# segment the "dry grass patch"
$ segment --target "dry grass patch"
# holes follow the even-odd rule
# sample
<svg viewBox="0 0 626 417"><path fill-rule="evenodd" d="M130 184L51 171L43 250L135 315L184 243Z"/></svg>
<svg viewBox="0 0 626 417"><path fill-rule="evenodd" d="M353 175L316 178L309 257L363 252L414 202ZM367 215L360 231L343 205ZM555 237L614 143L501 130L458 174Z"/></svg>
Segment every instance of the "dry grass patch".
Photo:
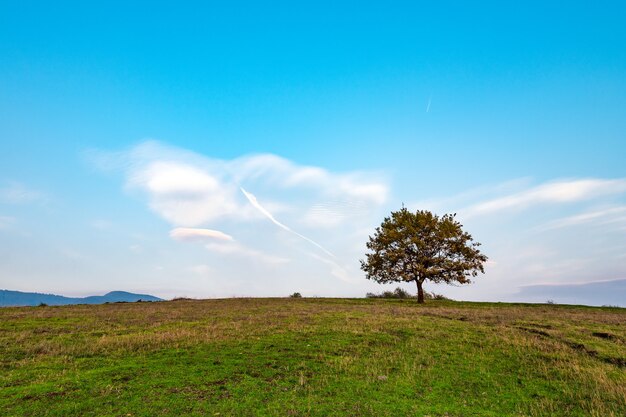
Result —
<svg viewBox="0 0 626 417"><path fill-rule="evenodd" d="M622 309L433 301L420 307L411 300L290 299L179 300L170 302L0 309L0 416L53 415L64 416L107 415L323 415L539 416L543 415L626 416L626 328L626 312Z"/></svg>

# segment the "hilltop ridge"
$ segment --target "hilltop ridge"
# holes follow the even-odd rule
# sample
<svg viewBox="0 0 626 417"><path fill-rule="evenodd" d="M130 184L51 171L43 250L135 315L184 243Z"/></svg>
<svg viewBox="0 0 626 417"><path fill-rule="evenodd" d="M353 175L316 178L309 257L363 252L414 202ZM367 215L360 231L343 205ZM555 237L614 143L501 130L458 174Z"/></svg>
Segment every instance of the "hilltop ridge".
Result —
<svg viewBox="0 0 626 417"><path fill-rule="evenodd" d="M41 304L54 305L93 304L103 304L107 302L126 302L147 301L163 301L162 299L151 295L143 294L137 294L124 291L112 291L104 295L99 295L83 297L68 297L59 295L7 290L0 290L0 307L17 306L36 306Z"/></svg>

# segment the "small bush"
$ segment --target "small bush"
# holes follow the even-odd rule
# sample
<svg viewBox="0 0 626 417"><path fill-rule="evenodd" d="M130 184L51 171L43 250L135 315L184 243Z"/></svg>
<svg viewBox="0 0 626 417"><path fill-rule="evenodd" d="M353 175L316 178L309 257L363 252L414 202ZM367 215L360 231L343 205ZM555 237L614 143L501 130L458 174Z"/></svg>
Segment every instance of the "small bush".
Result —
<svg viewBox="0 0 626 417"><path fill-rule="evenodd" d="M434 293L425 293L428 294L428 298L430 298L434 300L450 300L449 298L441 294L437 294L433 292Z"/></svg>
<svg viewBox="0 0 626 417"><path fill-rule="evenodd" d="M375 298L398 299L404 299L415 298L415 297L402 288L398 287L393 291L385 291L380 294L370 293L372 292L366 294L366 298Z"/></svg>
<svg viewBox="0 0 626 417"><path fill-rule="evenodd" d="M37 306L42 307L46 307L49 305L47 304L42 302Z"/></svg>
<svg viewBox="0 0 626 417"><path fill-rule="evenodd" d="M302 297L301 293L297 292L295 292L288 297L293 298L302 298Z"/></svg>
<svg viewBox="0 0 626 417"><path fill-rule="evenodd" d="M402 288L399 287L392 291L385 291L380 294L372 293L370 292L366 293L366 298L374 298L397 299L414 299L418 297L411 294ZM424 292L424 299L435 300L451 300L443 295L434 293Z"/></svg>

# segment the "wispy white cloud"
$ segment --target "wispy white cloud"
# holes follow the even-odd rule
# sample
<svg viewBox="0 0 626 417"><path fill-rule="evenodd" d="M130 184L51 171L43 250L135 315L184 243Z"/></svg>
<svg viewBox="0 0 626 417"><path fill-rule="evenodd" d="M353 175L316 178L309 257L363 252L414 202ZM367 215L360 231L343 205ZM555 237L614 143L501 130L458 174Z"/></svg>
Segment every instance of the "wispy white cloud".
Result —
<svg viewBox="0 0 626 417"><path fill-rule="evenodd" d="M127 175L126 188L131 191L140 191L147 197L149 208L174 226L190 228L226 222L248 222L266 218L279 227L312 244L330 256L335 256L315 240L298 232L275 218L273 211L289 212L303 228L334 225L355 220L358 214L365 214L387 201L389 188L382 175L362 172L332 173L320 167L298 165L284 158L270 154L246 156L230 160L211 159L188 151L163 145L152 140L136 146L127 152L107 154L99 151L88 152L88 158L98 166L122 168ZM249 193L244 187L248 183L274 197L266 200L262 206L253 194ZM290 202L276 200L276 196L290 193L292 197ZM298 194L305 195L307 201L313 200L313 204L302 207L302 198ZM343 206L328 204L327 201L341 201Z"/></svg>
<svg viewBox="0 0 626 417"><path fill-rule="evenodd" d="M540 230L551 230L565 227L581 225L590 223L594 223L602 225L620 223L626 224L626 206L619 206L600 210L590 211L575 215L555 220L537 228Z"/></svg>
<svg viewBox="0 0 626 417"><path fill-rule="evenodd" d="M211 275L213 272L213 267L212 269L209 265L203 264L197 264L199 265L194 265L187 268L189 272L191 272L196 275L203 277L207 277Z"/></svg>
<svg viewBox="0 0 626 417"><path fill-rule="evenodd" d="M15 223L16 219L14 217L8 216L0 216L0 229L4 229L8 228Z"/></svg>
<svg viewBox="0 0 626 417"><path fill-rule="evenodd" d="M413 210L430 210L438 213L445 212L455 212L465 207L468 207L482 201L489 201L503 195L511 195L521 192L530 188L532 183L531 178L520 178L494 184L489 184L471 188L456 194L443 194L441 197L424 199L408 204L408 207Z"/></svg>
<svg viewBox="0 0 626 417"><path fill-rule="evenodd" d="M274 265L288 262L288 259L269 255L263 252L249 248L236 241L233 237L220 231L208 229L196 228L175 228L170 231L170 237L176 241L187 242L203 243L205 248L210 251L222 255L234 255L243 256L250 259Z"/></svg>
<svg viewBox="0 0 626 417"><path fill-rule="evenodd" d="M249 184L256 189L270 190L273 195L289 193L305 193L307 198L319 201L342 200L369 209L381 206L388 199L389 187L382 174L361 172L333 173L319 167L299 165L277 155L265 154L246 156L229 160L213 159L182 149L166 146L152 140L136 146L127 152L115 152L110 154L100 151L91 151L86 154L88 161L98 167L122 169L127 175L127 189L141 191L148 197L149 207L155 212L173 225L193 227L224 220L248 221L260 218L260 212L240 199L240 187ZM274 212L291 210L292 203L268 200L263 205Z"/></svg>
<svg viewBox="0 0 626 417"><path fill-rule="evenodd" d="M540 205L578 202L612 194L620 194L626 192L626 179L578 179L557 181L540 185L517 193L493 199L475 204L461 211L466 218L473 216L486 215L509 210L521 210Z"/></svg>
<svg viewBox="0 0 626 417"><path fill-rule="evenodd" d="M133 244L129 246L129 250L132 252L137 254L142 252L143 251L143 247L141 245L135 244Z"/></svg>
<svg viewBox="0 0 626 417"><path fill-rule="evenodd" d="M276 186L286 188L300 187L316 189L324 195L330 197L338 197L380 205L388 200L389 188L386 181L382 180L383 175L379 174L356 172L340 174L332 173L319 167L297 165L286 159L272 154L263 154L238 158L228 165L238 182L262 178Z"/></svg>
<svg viewBox="0 0 626 417"><path fill-rule="evenodd" d="M91 227L92 227L99 230L105 230L110 229L114 226L113 222L110 221L105 219L95 219L89 223Z"/></svg>
<svg viewBox="0 0 626 417"><path fill-rule="evenodd" d="M11 204L25 204L45 200L45 194L39 191L30 188L20 182L8 181L4 187L0 188L0 201Z"/></svg>
<svg viewBox="0 0 626 417"><path fill-rule="evenodd" d="M233 237L220 231L208 229L196 228L184 228L175 228L170 231L170 237L175 240L182 241L204 241L218 239L216 240L229 241L234 241Z"/></svg>
<svg viewBox="0 0 626 417"><path fill-rule="evenodd" d="M148 140L124 152L89 151L85 156L94 166L107 171L123 171L126 179L125 187L128 192L145 197L149 208L173 227L170 233L172 239L182 242L196 241L202 243L206 249L223 257L238 256L272 265L285 264L298 251L297 242L286 235L268 233L264 219L320 250L321 258L331 261L336 256L321 243L327 239L335 244L341 241L341 234L323 232L324 227L362 227L373 216L379 217L378 211L389 198L389 186L384 174L358 171L336 173L317 166L300 165L279 156L270 154L250 155L228 160L213 158ZM248 189L264 196L262 204ZM333 276L341 276L339 268L334 266ZM340 248L354 246L338 244Z"/></svg>
<svg viewBox="0 0 626 417"><path fill-rule="evenodd" d="M242 256L252 260L261 262L272 265L276 265L288 263L289 259L283 257L266 254L264 252L247 247L235 241L228 242L214 242L206 244L205 248L212 252L218 253L222 255L229 255Z"/></svg>
<svg viewBox="0 0 626 417"><path fill-rule="evenodd" d="M333 228L347 221L353 220L366 216L368 211L367 205L363 202L346 200L332 200L314 204L307 210L302 219L302 223L310 227Z"/></svg>
<svg viewBox="0 0 626 417"><path fill-rule="evenodd" d="M222 218L242 213L234 195L235 189L215 175L204 169L185 163L169 161L155 161L132 171L127 184L131 188L139 188L145 191L149 196L151 209L173 224L178 225L195 226Z"/></svg>
<svg viewBox="0 0 626 417"><path fill-rule="evenodd" d="M350 283L358 282L360 278L356 278L350 274L346 268L342 266L334 260L323 257L318 255L314 253L308 253L311 257L325 264L330 267L331 275L343 281Z"/></svg>

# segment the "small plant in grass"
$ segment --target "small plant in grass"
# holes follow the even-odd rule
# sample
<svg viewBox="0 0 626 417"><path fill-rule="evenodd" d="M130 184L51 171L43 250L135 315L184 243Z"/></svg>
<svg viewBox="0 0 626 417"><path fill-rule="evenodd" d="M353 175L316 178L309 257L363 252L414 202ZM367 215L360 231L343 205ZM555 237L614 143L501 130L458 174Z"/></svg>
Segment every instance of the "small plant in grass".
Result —
<svg viewBox="0 0 626 417"><path fill-rule="evenodd" d="M301 293L297 292L295 292L288 297L293 298L302 298L302 297Z"/></svg>
<svg viewBox="0 0 626 417"><path fill-rule="evenodd" d="M414 299L418 297L411 294L402 288L398 287L392 291L385 291L379 294L374 293L370 292L366 293L366 298L374 298L397 299ZM448 298L441 294L432 293L424 292L424 299L435 300L451 300Z"/></svg>
<svg viewBox="0 0 626 417"><path fill-rule="evenodd" d="M434 300L448 300L450 301L451 299L441 294L437 294L433 292L431 293L430 294L430 298Z"/></svg>
<svg viewBox="0 0 626 417"><path fill-rule="evenodd" d="M379 294L369 292L366 294L366 298L376 298L397 299L405 299L416 298L410 294L402 288L398 287L392 291L385 291Z"/></svg>

